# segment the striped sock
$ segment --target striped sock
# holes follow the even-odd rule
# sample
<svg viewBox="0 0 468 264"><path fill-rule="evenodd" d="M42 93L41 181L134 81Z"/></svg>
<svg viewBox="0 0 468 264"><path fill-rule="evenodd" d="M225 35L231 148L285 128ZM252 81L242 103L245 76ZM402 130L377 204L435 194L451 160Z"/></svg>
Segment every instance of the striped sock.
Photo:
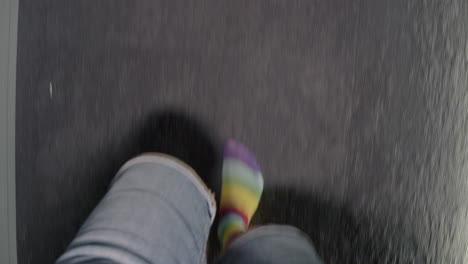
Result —
<svg viewBox="0 0 468 264"><path fill-rule="evenodd" d="M260 200L263 189L263 178L259 167L253 154L244 146L240 143L233 140L228 140L224 147L224 154L222 178L222 187L220 209L220 220L218 228L218 237L224 249L235 237L248 230L249 223L257 208Z"/></svg>

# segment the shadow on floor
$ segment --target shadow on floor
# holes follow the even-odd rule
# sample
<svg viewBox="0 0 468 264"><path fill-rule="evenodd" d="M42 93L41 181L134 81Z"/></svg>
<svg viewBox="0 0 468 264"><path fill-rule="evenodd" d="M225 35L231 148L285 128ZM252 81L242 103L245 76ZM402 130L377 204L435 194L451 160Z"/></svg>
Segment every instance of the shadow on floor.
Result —
<svg viewBox="0 0 468 264"><path fill-rule="evenodd" d="M305 193L295 189L288 189L277 187L265 190L257 213L253 220L252 225L267 224L271 223L292 225L297 227L309 235L313 242L319 254L326 263L404 263L413 262L420 263L416 256L416 247L408 235L397 227L390 227L377 220L367 216L353 216L345 206L339 206L332 202L326 201L311 193Z"/></svg>
<svg viewBox="0 0 468 264"><path fill-rule="evenodd" d="M183 161L192 167L211 189L218 189L220 181L218 180L220 173L218 169L220 162L221 154L218 149L215 138L203 124L202 122L195 119L191 116L181 111L173 110L165 110L167 111L157 112L152 114L144 121L139 138L139 153L150 152L159 152L171 155Z"/></svg>

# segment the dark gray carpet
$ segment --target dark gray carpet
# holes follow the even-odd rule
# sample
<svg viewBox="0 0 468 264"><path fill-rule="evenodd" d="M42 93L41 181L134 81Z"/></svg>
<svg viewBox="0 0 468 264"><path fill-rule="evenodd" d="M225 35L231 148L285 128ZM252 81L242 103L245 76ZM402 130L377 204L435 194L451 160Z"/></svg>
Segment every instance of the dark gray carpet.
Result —
<svg viewBox="0 0 468 264"><path fill-rule="evenodd" d="M17 86L17 225L19 263L51 263L65 248L87 215L101 197L114 173L124 161L136 153L139 131L150 114L172 109L185 112L206 125L218 147L222 139L231 136L244 141L256 152L265 172L267 188L256 223L278 222L295 224L310 234L320 254L327 263L462 263L467 261L468 211L467 181L468 69L468 1L347 0L311 1L229 1L21 0L19 14Z"/></svg>

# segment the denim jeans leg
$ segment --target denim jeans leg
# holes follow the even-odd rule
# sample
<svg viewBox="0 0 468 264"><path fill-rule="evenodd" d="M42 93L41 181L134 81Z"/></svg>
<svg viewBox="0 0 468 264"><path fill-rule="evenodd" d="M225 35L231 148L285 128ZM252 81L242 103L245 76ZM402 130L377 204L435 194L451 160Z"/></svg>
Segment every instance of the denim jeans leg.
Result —
<svg viewBox="0 0 468 264"><path fill-rule="evenodd" d="M309 238L301 231L294 227L277 225L269 225L253 229L234 240L226 251L224 255L220 257L218 264L281 264L285 263L292 264L321 264L323 263L318 256Z"/></svg>
<svg viewBox="0 0 468 264"><path fill-rule="evenodd" d="M185 164L175 158L161 154L145 154L129 161L122 167L115 177L110 189L85 222L64 254L58 259L56 263L130 263L134 264L145 263L160 263L165 264L188 263L205 263L205 249L209 231L215 215L216 207L213 196L195 172Z"/></svg>

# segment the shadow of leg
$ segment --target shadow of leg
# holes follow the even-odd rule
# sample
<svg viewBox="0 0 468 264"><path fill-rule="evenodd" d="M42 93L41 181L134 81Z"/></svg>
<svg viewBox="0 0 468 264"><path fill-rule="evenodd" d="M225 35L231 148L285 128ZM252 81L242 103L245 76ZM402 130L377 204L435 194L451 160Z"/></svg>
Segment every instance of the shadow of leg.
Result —
<svg viewBox="0 0 468 264"><path fill-rule="evenodd" d="M200 122L179 111L164 111L166 112L157 113L150 115L146 121L141 134L139 148L139 152L159 152L171 155L183 161L192 167L213 191L217 190L217 176L216 168L219 161L219 155L212 136L207 131Z"/></svg>
<svg viewBox="0 0 468 264"><path fill-rule="evenodd" d="M306 194L295 189L271 188L265 190L257 213L253 220L252 225L263 225L271 223L292 225L302 230L312 239L318 253L325 263L405 263L409 262L422 263L421 257L416 255L417 249L411 237L398 227L381 224L386 222L363 215L354 216L343 206L339 206L332 202L323 200L312 194ZM409 254L401 254L402 250ZM402 260L401 256L408 256Z"/></svg>

